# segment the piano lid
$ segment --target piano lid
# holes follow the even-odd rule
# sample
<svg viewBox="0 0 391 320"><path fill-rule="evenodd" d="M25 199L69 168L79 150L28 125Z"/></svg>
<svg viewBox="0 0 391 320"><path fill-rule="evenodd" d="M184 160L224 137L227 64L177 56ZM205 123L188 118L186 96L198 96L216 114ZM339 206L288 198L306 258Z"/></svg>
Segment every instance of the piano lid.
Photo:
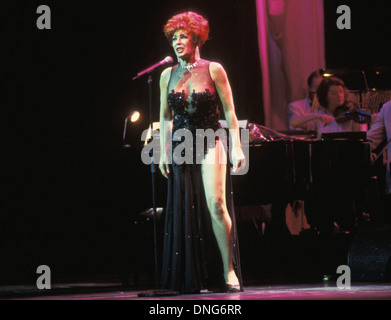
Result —
<svg viewBox="0 0 391 320"><path fill-rule="evenodd" d="M299 131L288 131L289 135L281 132L278 132L270 128L258 124L250 123L248 124L249 134L249 142L253 144L266 142L277 141L284 141L288 142L301 140L307 140L308 134L302 136Z"/></svg>

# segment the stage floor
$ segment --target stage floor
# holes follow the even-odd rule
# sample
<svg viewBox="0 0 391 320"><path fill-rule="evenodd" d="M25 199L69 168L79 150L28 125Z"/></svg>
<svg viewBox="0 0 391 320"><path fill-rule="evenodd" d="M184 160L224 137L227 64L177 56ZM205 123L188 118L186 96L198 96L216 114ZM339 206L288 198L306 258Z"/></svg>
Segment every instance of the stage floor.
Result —
<svg viewBox="0 0 391 320"><path fill-rule="evenodd" d="M352 283L350 288L341 289L337 287L335 282L322 282L310 284L299 284L253 285L244 287L244 292L227 294L228 293L209 293L163 296L140 297L147 294L156 292L152 289L139 289L131 288L127 289L115 283L103 283L63 284L54 286L50 289L39 290L31 286L6 286L0 287L0 299L5 300L142 300L146 301L151 300L195 300L202 301L225 300L391 300L391 283Z"/></svg>

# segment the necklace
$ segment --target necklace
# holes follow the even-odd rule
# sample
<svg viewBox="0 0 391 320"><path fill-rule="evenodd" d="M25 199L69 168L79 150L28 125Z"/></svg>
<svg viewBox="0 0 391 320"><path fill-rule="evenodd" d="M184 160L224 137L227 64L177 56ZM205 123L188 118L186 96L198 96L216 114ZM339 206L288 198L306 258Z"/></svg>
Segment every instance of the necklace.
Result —
<svg viewBox="0 0 391 320"><path fill-rule="evenodd" d="M198 60L193 63L193 64L186 66L185 66L181 64L179 64L180 68L185 69L187 69L189 71L197 66L197 64L200 59L198 59Z"/></svg>

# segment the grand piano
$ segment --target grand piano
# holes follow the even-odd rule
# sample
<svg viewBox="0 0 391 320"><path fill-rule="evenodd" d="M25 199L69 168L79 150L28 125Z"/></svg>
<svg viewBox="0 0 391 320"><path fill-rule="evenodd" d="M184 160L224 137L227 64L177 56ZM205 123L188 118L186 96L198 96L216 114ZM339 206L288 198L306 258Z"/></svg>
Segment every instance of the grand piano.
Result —
<svg viewBox="0 0 391 320"><path fill-rule="evenodd" d="M232 177L236 204L266 204L283 195L288 195L297 199L303 199L311 186L318 184L328 184L333 183L345 188L361 189L367 187L370 180L370 149L365 132L350 132L330 134L325 134L320 140L313 137L298 137L299 131L295 136L280 133L259 125L249 124L250 129L249 158L249 172L245 175ZM312 133L306 131L307 135Z"/></svg>
<svg viewBox="0 0 391 320"><path fill-rule="evenodd" d="M319 201L328 201L328 197L338 194L343 198L354 197L360 200L360 208L351 208L357 211L365 209L366 204L365 197L371 181L370 148L365 132L351 132L326 134L320 139L316 139L309 131L303 135L290 135L274 131L261 125L249 124L250 136L249 147L249 166L247 174L232 177L235 206L256 206L269 204L283 206L295 200L312 200L315 195ZM340 205L336 199L336 206Z"/></svg>

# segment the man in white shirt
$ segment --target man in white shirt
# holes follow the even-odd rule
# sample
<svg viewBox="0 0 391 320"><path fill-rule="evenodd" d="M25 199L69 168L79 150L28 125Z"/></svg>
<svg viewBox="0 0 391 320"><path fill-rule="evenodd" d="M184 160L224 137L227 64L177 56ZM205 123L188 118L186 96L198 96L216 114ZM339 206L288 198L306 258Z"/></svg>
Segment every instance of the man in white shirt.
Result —
<svg viewBox="0 0 391 320"><path fill-rule="evenodd" d="M292 120L297 117L301 117L309 115L311 113L311 109L314 98L315 97L317 88L323 79L323 77L318 70L311 73L307 80L308 90L308 96L304 99L291 102L287 107L289 128L291 130L315 130L315 124L311 121L307 122L304 124L295 124Z"/></svg>
<svg viewBox="0 0 391 320"><path fill-rule="evenodd" d="M387 216L383 217L389 222L391 221L391 155L391 100L383 105L380 111L370 129L367 133L367 138L370 143L371 151L373 152L384 142L389 143L386 146L387 150L385 158L383 160L386 165L385 188L383 196L384 196L383 207L384 214ZM373 163L377 158L376 154L372 153L372 157Z"/></svg>

